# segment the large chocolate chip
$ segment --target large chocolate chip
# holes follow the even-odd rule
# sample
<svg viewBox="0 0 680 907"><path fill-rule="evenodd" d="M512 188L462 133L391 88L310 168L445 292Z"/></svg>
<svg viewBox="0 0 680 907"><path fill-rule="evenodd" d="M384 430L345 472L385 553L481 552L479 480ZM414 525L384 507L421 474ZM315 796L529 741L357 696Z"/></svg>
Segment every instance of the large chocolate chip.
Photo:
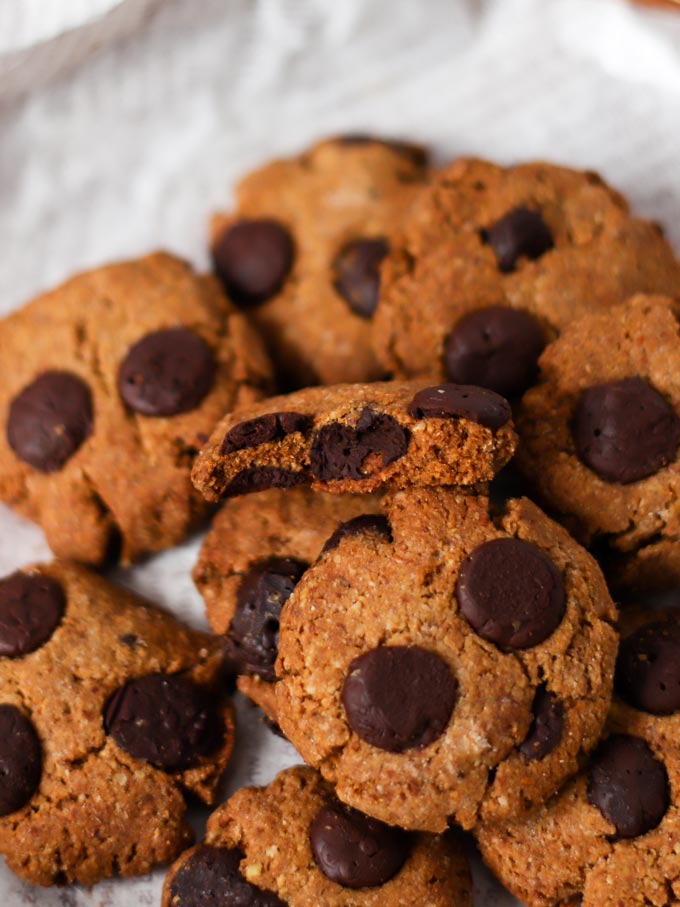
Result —
<svg viewBox="0 0 680 907"><path fill-rule="evenodd" d="M564 723L564 711L563 704L554 693L548 691L546 686L542 684L537 688L532 709L534 717L527 736L519 748L528 761L541 760L551 753L560 742L562 738Z"/></svg>
<svg viewBox="0 0 680 907"><path fill-rule="evenodd" d="M280 412L267 414L236 424L226 435L222 443L221 453L225 455L239 450L256 447L262 444L280 440L289 435L298 432L306 434L313 425L313 417L308 415L294 412Z"/></svg>
<svg viewBox="0 0 680 907"><path fill-rule="evenodd" d="M402 829L391 827L356 810L336 802L324 805L310 824L309 835L312 852L316 863L326 877L343 887L357 889L377 887L386 883L398 873L409 855L412 844L412 837Z"/></svg>
<svg viewBox="0 0 680 907"><path fill-rule="evenodd" d="M147 416L170 416L191 411L197 407L212 388L217 364L210 348L201 337L186 328L171 328L150 333L132 346L120 366L118 374L118 387L121 398L134 411Z"/></svg>
<svg viewBox="0 0 680 907"><path fill-rule="evenodd" d="M516 538L500 538L485 543L476 548L464 561L460 571L456 592L462 613L479 635L503 647L522 649L533 647L549 637L562 621L566 607L566 598L562 574L549 557L533 545Z"/></svg>
<svg viewBox="0 0 680 907"><path fill-rule="evenodd" d="M616 690L624 700L638 709L657 715L669 715L680 710L680 625L670 621L647 624L622 641L617 662L616 677Z"/></svg>
<svg viewBox="0 0 680 907"><path fill-rule="evenodd" d="M273 557L253 566L243 578L238 589L236 610L230 626L226 647L227 654L239 673L259 675L262 679L272 682L276 679L274 667L278 652L280 614L283 607L309 564L290 558Z"/></svg>
<svg viewBox="0 0 680 907"><path fill-rule="evenodd" d="M381 414L365 407L355 427L334 421L325 425L318 431L310 453L311 470L314 476L324 482L346 478L361 479L373 474L379 469L387 467L406 453L409 441L408 431L398 421L388 414ZM381 463L370 462L367 472L363 472L366 461L377 456Z"/></svg>
<svg viewBox="0 0 680 907"><path fill-rule="evenodd" d="M546 341L542 330L534 318L524 311L502 306L493 306L471 312L462 318L447 337L444 349L444 363L447 378L454 383L481 386L509 398L521 395L535 380L538 368L538 359L545 346Z"/></svg>
<svg viewBox="0 0 680 907"><path fill-rule="evenodd" d="M93 408L90 390L80 378L67 372L49 371L42 374L15 397L10 404L7 426L7 437L9 445L19 458L41 472L50 473L60 470L93 432Z"/></svg>
<svg viewBox="0 0 680 907"><path fill-rule="evenodd" d="M656 473L676 458L680 439L680 421L673 408L647 381L638 376L588 388L582 395L573 414L572 431L578 455L582 462L607 482L625 484L638 481Z"/></svg>
<svg viewBox="0 0 680 907"><path fill-rule="evenodd" d="M225 497L232 497L264 490L271 488L291 488L310 483L309 474L305 471L295 472L278 467L260 466L253 466L245 469L236 474L229 484L225 492Z"/></svg>
<svg viewBox="0 0 680 907"><path fill-rule="evenodd" d="M415 419L434 418L464 418L495 430L506 424L511 419L511 408L507 401L492 390L471 385L443 384L423 389L414 396L409 408L410 415Z"/></svg>
<svg viewBox="0 0 680 907"><path fill-rule="evenodd" d="M40 741L30 720L12 705L4 704L0 706L0 816L5 816L20 809L29 801L39 786L42 772L42 755Z"/></svg>
<svg viewBox="0 0 680 907"><path fill-rule="evenodd" d="M381 238L355 240L345 245L333 262L334 286L337 291L345 300L353 311L362 318L369 319L373 316L378 303L380 284L380 264L390 250L387 241Z"/></svg>
<svg viewBox="0 0 680 907"><path fill-rule="evenodd" d="M174 675L155 674L134 680L119 688L110 700L105 711L104 721L106 732L111 735L118 745L135 758L141 759L168 770L180 770L188 767L218 746L222 728L212 700L204 690L185 679Z"/></svg>
<svg viewBox="0 0 680 907"><path fill-rule="evenodd" d="M342 700L350 727L362 739L371 745L392 752L401 752L413 748L427 746L440 736L448 724L457 698L458 684L448 665L439 655L416 646L381 646L358 657L351 664L342 688Z"/></svg>
<svg viewBox="0 0 680 907"><path fill-rule="evenodd" d="M196 848L188 859L183 863L173 879L170 888L170 903L175 907L286 907L285 903L273 892L254 886L243 877L240 870L240 864L244 856L240 850L217 847L204 844Z"/></svg>
<svg viewBox="0 0 680 907"><path fill-rule="evenodd" d="M230 296L238 305L246 307L259 305L276 294L280 290L292 267L294 255L294 244L289 232L283 225L273 220L260 219L256 220L243 220L228 229L217 241L213 250L213 258L215 269Z"/></svg>
<svg viewBox="0 0 680 907"><path fill-rule="evenodd" d="M624 735L615 735L608 738L593 757L589 773L588 796L590 801L616 829L616 837L628 839L640 836L659 825L670 804L668 777L665 767L654 755L646 742L640 738Z"/></svg>
<svg viewBox="0 0 680 907"><path fill-rule="evenodd" d="M65 607L65 598L62 588L58 582L50 577L42 574L31 575L21 572L16 572L10 576L0 580L0 655L13 658L25 655L36 650L48 641L61 621Z"/></svg>
<svg viewBox="0 0 680 907"><path fill-rule="evenodd" d="M335 549L344 538L373 532L391 542L393 537L388 519L384 515L374 514L365 514L353 518L339 525L323 546L322 553Z"/></svg>
<svg viewBox="0 0 680 907"><path fill-rule="evenodd" d="M499 271L508 273L514 270L520 258L535 260L554 247L553 238L550 229L541 216L540 212L520 206L514 209L482 233L483 240L491 245L497 257Z"/></svg>

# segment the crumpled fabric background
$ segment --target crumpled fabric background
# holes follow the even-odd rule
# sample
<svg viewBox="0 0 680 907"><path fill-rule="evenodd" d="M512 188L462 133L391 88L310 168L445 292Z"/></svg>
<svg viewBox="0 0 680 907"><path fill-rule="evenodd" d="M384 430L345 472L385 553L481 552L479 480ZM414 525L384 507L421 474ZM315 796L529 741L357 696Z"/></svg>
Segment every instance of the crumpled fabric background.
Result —
<svg viewBox="0 0 680 907"><path fill-rule="evenodd" d="M206 267L205 239L207 216L214 207L227 205L237 176L275 155L293 153L318 137L344 131L366 131L427 142L440 162L462 154L479 154L507 162L540 157L599 171L630 198L638 212L660 221L680 252L680 15L638 8L623 0L348 0L86 0L2 0L0 18L0 312L6 312L79 269L164 246ZM92 889L36 890L17 882L0 861L0 903L5 907L28 904L49 907L135 907L158 903L163 872L141 880L104 883ZM197 625L203 625L201 602L189 578L200 538L115 577ZM278 769L297 760L291 748L260 725L254 712L241 703L238 752L227 778L226 794L246 783L267 783ZM0 575L49 554L39 530L0 507ZM506 907L513 903L482 870L477 870L475 907ZM196 813L199 832L206 813Z"/></svg>

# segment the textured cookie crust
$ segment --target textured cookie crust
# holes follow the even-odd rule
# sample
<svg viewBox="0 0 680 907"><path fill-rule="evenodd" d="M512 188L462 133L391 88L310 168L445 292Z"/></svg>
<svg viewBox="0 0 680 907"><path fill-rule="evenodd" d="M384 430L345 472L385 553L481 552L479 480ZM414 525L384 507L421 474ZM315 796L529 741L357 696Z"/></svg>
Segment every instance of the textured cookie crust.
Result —
<svg viewBox="0 0 680 907"><path fill-rule="evenodd" d="M333 796L332 789L309 767L296 767L282 772L267 788L243 788L212 815L208 824L206 843L218 847L239 847L244 856L240 866L242 875L255 886L275 892L289 907L381 907L405 907L416 904L426 907L468 907L471 903L471 883L467 863L457 839L451 836L440 837L424 834L416 834L412 852L397 875L383 885L352 890L329 880L316 865L309 841L309 825L323 806ZM183 901L170 899L170 887L178 872L191 856L190 850L171 869L165 885L163 907L183 907Z"/></svg>
<svg viewBox="0 0 680 907"><path fill-rule="evenodd" d="M570 424L580 395L588 387L632 377L643 377L680 415L680 306L662 297L640 295L606 313L595 313L578 319L542 354L540 383L525 395L518 417L518 430L522 438L516 463L550 509L561 515L566 525L586 544L597 543L602 549L609 579L615 586L668 588L680 582L680 460L676 459L649 477L625 485L603 480L578 457Z"/></svg>
<svg viewBox="0 0 680 907"><path fill-rule="evenodd" d="M0 657L0 702L15 707L30 719L39 737L43 763L39 788L24 807L0 818L0 852L6 856L9 868L33 884L47 885L77 882L86 886L115 875L130 876L146 873L154 866L174 858L192 840L182 791L192 792L208 803L214 802L217 786L233 747L234 726L231 708L225 701L220 707L224 732L216 750L180 771L166 771L132 756L105 732L103 713L113 693L130 680L157 674L180 675L213 694L219 691L222 665L221 646L213 637L186 629L170 616L152 608L122 588L116 587L82 568L62 561L25 569L24 574L51 577L62 586L66 603L62 620L49 640L34 651L19 658Z"/></svg>
<svg viewBox="0 0 680 907"><path fill-rule="evenodd" d="M196 276L183 261L160 253L135 261L100 268L78 276L0 322L0 485L0 499L42 526L56 555L99 565L120 547L124 563L180 542L205 515L206 507L192 487L188 476L194 456L219 417L232 408L260 399L270 386L271 368L256 333L225 299L213 278ZM145 416L126 407L117 388L118 370L130 347L151 332L180 326L191 330L208 344L217 365L212 388L192 411L164 417ZM48 370L65 371L80 378L90 390L93 407L93 432L58 471L44 473L20 459L9 445L6 428L12 400L37 377Z"/></svg>
<svg viewBox="0 0 680 907"><path fill-rule="evenodd" d="M276 687L278 716L283 731L306 760L337 786L339 799L389 823L440 833L452 818L468 829L481 819L494 821L520 814L548 798L577 769L579 757L596 743L609 704L617 635L610 625L616 613L595 560L527 499L511 501L502 517L491 518L485 498L466 497L452 490L429 488L396 493L386 507L393 541L375 534L347 537L306 572L283 611ZM370 745L351 729L342 700L343 684L353 659L376 647L414 645L438 654L449 666L458 683L458 697L444 732L427 746L394 753ZM472 551L487 541L507 537L523 539L547 554L562 573L566 594L566 612L554 632L538 645L520 650L502 649L476 633L461 612L456 590L461 565ZM517 749L529 735L535 691L541 683L563 703L564 724L560 738L545 757L530 761Z"/></svg>
<svg viewBox="0 0 680 907"><path fill-rule="evenodd" d="M443 355L445 338L461 317L472 310L499 305L525 310L535 316L549 338L565 328L575 316L609 307L637 292L680 294L680 267L656 225L632 217L625 200L593 173L569 170L544 163L533 163L506 169L482 160L462 159L445 168L421 196L383 263L380 300L374 320L375 349L379 360L396 377L444 377ZM502 273L494 250L481 234L518 206L540 212L552 235L554 247L533 261L521 256L513 270Z"/></svg>
<svg viewBox="0 0 680 907"><path fill-rule="evenodd" d="M296 158L276 161L247 176L236 189L236 213L214 216L211 233L213 247L226 230L242 219L274 219L289 231L295 248L292 269L277 295L248 310L253 320L263 334L285 387L380 380L385 373L375 360L371 344L371 319L358 316L334 287L334 260L349 243L364 239L389 239L424 183L427 173L425 151L415 146L348 137L321 142Z"/></svg>

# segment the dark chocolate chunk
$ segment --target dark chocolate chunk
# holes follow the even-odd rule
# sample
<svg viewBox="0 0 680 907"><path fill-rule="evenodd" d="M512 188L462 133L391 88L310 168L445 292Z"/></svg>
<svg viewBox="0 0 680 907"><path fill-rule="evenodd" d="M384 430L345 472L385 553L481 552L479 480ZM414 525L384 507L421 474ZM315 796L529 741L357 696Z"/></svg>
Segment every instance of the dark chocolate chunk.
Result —
<svg viewBox="0 0 680 907"><path fill-rule="evenodd" d="M416 393L409 407L410 414L414 419L437 418L462 418L475 422L493 430L500 428L510 420L512 414L509 403L497 393L488 389L471 385L444 384L426 388Z"/></svg>
<svg viewBox="0 0 680 907"><path fill-rule="evenodd" d="M670 621L661 621L647 624L622 641L617 662L615 686L618 694L627 702L636 708L655 715L669 715L680 710L680 625Z"/></svg>
<svg viewBox="0 0 680 907"><path fill-rule="evenodd" d="M229 484L225 492L225 497L233 497L244 494L256 492L272 488L291 488L310 483L310 476L305 470L295 472L278 467L260 466L253 466L245 469L236 474Z"/></svg>
<svg viewBox="0 0 680 907"><path fill-rule="evenodd" d="M287 907L285 903L273 892L256 887L245 879L240 870L240 864L244 857L240 850L217 847L204 844L196 848L178 870L170 885L170 903L175 907Z"/></svg>
<svg viewBox="0 0 680 907"><path fill-rule="evenodd" d="M316 478L324 482L346 478L361 479L373 474L381 468L385 468L405 454L408 448L409 431L390 415L376 412L370 408L365 408L361 414L356 426L335 422L328 423L318 431L310 452L311 471ZM372 461L368 471L364 473L364 465L369 458L373 460L376 455L380 458L380 466Z"/></svg>
<svg viewBox="0 0 680 907"><path fill-rule="evenodd" d="M43 373L17 395L10 404L7 426L7 437L9 445L19 458L41 472L49 473L59 471L91 434L93 429L93 409L91 393L87 385L76 375L59 371L49 371Z"/></svg>
<svg viewBox="0 0 680 907"><path fill-rule="evenodd" d="M36 650L48 641L60 623L65 609L65 598L62 588L58 582L50 577L39 573L31 575L18 571L0 581L0 655L13 658L25 655Z"/></svg>
<svg viewBox="0 0 680 907"><path fill-rule="evenodd" d="M565 614L566 598L562 574L548 556L535 546L516 538L500 538L485 543L476 548L462 564L456 590L461 611L479 635L503 647L521 649L533 647L548 638L560 624Z"/></svg>
<svg viewBox="0 0 680 907"><path fill-rule="evenodd" d="M190 330L178 327L158 331L148 334L131 347L120 366L118 374L118 388L121 397L130 409L145 416L170 416L195 410L212 388L216 370L216 364L212 351L203 339Z"/></svg>
<svg viewBox="0 0 680 907"><path fill-rule="evenodd" d="M363 318L368 319L372 318L378 303L380 284L380 264L390 250L387 241L381 238L355 240L344 246L333 262L334 287L347 303L353 312Z"/></svg>
<svg viewBox="0 0 680 907"><path fill-rule="evenodd" d="M521 258L537 259L554 247L552 234L540 212L524 207L516 207L487 229L482 231L482 237L493 249L497 258L499 270L506 273L513 271Z"/></svg>
<svg viewBox="0 0 680 907"><path fill-rule="evenodd" d="M39 739L31 721L13 705L4 704L0 706L0 817L17 811L29 801L39 786L42 773L42 753Z"/></svg>
<svg viewBox="0 0 680 907"><path fill-rule="evenodd" d="M219 746L222 728L214 703L206 691L178 675L155 674L130 681L115 692L105 709L104 722L106 731L120 747L134 757L171 771L185 769Z"/></svg>
<svg viewBox="0 0 680 907"><path fill-rule="evenodd" d="M342 700L350 727L362 739L371 745L392 752L402 752L412 748L425 747L441 736L448 724L457 698L458 684L449 666L439 655L416 646L381 646L358 657L351 664L342 688Z"/></svg>
<svg viewBox="0 0 680 907"><path fill-rule="evenodd" d="M588 799L616 829L616 837L620 839L634 838L644 834L659 825L670 804L669 785L667 773L664 764L656 758L646 741L640 738L624 735L615 735L608 738L599 748L592 760L589 773Z"/></svg>
<svg viewBox="0 0 680 907"><path fill-rule="evenodd" d="M534 717L527 736L519 748L528 761L541 760L550 754L561 741L564 727L564 708L562 703L554 693L548 691L543 683L537 688L532 709Z"/></svg>
<svg viewBox="0 0 680 907"><path fill-rule="evenodd" d="M391 827L356 810L334 801L327 803L318 813L310 825L309 835L312 852L316 863L325 876L333 882L351 889L373 888L385 884L399 872L409 855L412 847L412 837L402 829Z"/></svg>
<svg viewBox="0 0 680 907"><path fill-rule="evenodd" d="M221 454L228 454L239 450L256 447L262 444L280 440L289 435L298 432L305 434L310 430L313 424L313 417L308 415L294 412L279 412L266 414L237 424L231 428L224 438L221 450Z"/></svg>
<svg viewBox="0 0 680 907"><path fill-rule="evenodd" d="M378 514L366 514L360 515L340 524L323 546L322 553L329 551L337 547L344 538L367 533L374 533L392 542L392 536L391 527L386 516Z"/></svg>
<svg viewBox="0 0 680 907"><path fill-rule="evenodd" d="M572 423L572 431L579 459L605 481L620 484L635 482L652 475L675 460L680 442L680 420L673 408L647 381L639 377L633 377L589 388L583 392L576 407Z"/></svg>
<svg viewBox="0 0 680 907"><path fill-rule="evenodd" d="M224 232L214 245L213 258L215 270L233 301L243 307L257 306L273 296L281 289L292 267L295 251L293 240L288 230L278 221L268 219L242 220Z"/></svg>

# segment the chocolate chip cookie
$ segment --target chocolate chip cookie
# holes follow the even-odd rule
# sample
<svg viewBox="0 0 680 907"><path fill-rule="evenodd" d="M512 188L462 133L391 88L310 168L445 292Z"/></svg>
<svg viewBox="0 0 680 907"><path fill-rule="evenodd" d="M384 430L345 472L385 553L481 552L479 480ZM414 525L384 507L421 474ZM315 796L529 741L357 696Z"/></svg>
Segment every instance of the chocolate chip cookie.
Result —
<svg viewBox="0 0 680 907"><path fill-rule="evenodd" d="M196 461L192 475L195 485L209 501L273 487L288 488L311 484L312 489L334 492L370 492L386 484L395 487L444 484L471 485L490 480L510 459L516 446L508 401L493 392L481 388L451 384L429 387L420 382L386 382L373 384L310 388L229 413L218 425Z"/></svg>
<svg viewBox="0 0 680 907"><path fill-rule="evenodd" d="M228 666L239 675L237 687L259 705L271 720L277 721L273 685L275 678L274 666L278 652L279 622L281 609L307 567L317 559L326 543L340 534L362 530L372 521L379 525L384 518L379 514L380 499L378 495L332 495L314 492L306 488L286 490L273 489L228 501L218 513L204 542L192 577L205 602L208 620L214 632L227 635Z"/></svg>
<svg viewBox="0 0 680 907"><path fill-rule="evenodd" d="M526 499L510 501L503 515L492 516L487 500L441 487L397 492L386 500L384 529L348 535L324 553L299 581L281 616L276 702L281 728L305 760L336 785L339 799L381 820L408 828L442 832L453 818L467 829L480 820L495 821L521 814L551 796L578 767L580 757L595 745L609 706L617 636L611 624L616 612L597 564L569 535Z"/></svg>
<svg viewBox="0 0 680 907"><path fill-rule="evenodd" d="M382 266L381 296L374 322L376 353L386 369L399 378L421 377L487 386L509 398L516 398L535 380L537 358L545 344L580 314L605 310L636 292L680 294L680 266L656 225L633 217L624 199L595 175L537 162L507 169L481 160L462 159L442 171L413 207Z"/></svg>
<svg viewBox="0 0 680 907"><path fill-rule="evenodd" d="M426 179L426 156L424 150L414 145L381 141L363 136L348 136L319 143L298 157L276 161L247 176L236 189L237 209L234 214L215 216L212 226L212 252L215 269L233 302L247 312L264 335L286 389L309 385L375 381L385 376L371 349L371 326L379 292L379 267L389 248L391 235Z"/></svg>
<svg viewBox="0 0 680 907"><path fill-rule="evenodd" d="M522 441L517 463L537 489L539 495L585 543L599 546L609 579L617 586L669 587L680 582L680 462L677 455L680 442L680 306L667 298L639 295L606 313L594 313L576 320L542 355L540 383L525 396L517 422Z"/></svg>
<svg viewBox="0 0 680 907"><path fill-rule="evenodd" d="M0 417L5 427L0 436L0 499L43 527L50 545L57 555L97 565L120 554L124 563L180 542L207 512L204 503L192 488L189 475L193 458L219 417L227 410L261 398L270 385L270 365L258 337L243 317L227 302L213 278L196 276L184 262L165 254L154 254L143 259L101 268L80 275L0 322Z"/></svg>
<svg viewBox="0 0 680 907"><path fill-rule="evenodd" d="M622 641L616 669L615 696L605 738L583 771L555 797L527 820L495 828L483 828L477 832L483 855L500 880L531 907L546 907L570 901L588 907L667 907L680 901L680 736L680 615L677 610L654 612L644 607L622 611L621 629Z"/></svg>
<svg viewBox="0 0 680 907"><path fill-rule="evenodd" d="M375 907L382 905L426 905L430 907L470 907L471 885L468 867L458 840L451 835L440 837L390 827L338 802L331 788L309 767L296 767L283 772L266 788L241 789L209 819L205 843L185 853L171 868L164 887L162 907L206 907L210 904L245 904L260 907Z"/></svg>
<svg viewBox="0 0 680 907"><path fill-rule="evenodd" d="M221 643L211 636L187 630L170 616L148 606L132 594L73 564L57 562L24 569L0 580L0 851L13 871L33 884L48 885L75 882L87 885L115 875L131 876L148 872L154 866L174 858L191 841L183 792L190 792L210 804L233 747L233 720L230 706L219 694L222 669Z"/></svg>

